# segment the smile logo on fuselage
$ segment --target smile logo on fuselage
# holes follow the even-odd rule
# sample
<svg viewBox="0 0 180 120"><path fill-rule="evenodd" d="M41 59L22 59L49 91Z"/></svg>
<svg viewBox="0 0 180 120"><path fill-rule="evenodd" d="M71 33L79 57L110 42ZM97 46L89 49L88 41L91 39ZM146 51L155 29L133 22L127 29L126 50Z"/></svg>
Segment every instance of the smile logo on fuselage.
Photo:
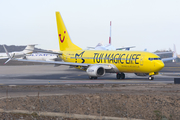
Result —
<svg viewBox="0 0 180 120"><path fill-rule="evenodd" d="M63 36L63 40L61 37L61 34L59 34L59 38L62 44L64 42L65 38L65 36ZM66 33L66 31L64 31L64 35Z"/></svg>

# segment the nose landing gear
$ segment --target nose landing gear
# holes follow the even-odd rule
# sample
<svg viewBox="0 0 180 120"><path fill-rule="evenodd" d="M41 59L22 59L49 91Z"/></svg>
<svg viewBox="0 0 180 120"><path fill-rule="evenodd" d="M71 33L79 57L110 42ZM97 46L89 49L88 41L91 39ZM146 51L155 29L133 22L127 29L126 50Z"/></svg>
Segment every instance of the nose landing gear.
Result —
<svg viewBox="0 0 180 120"><path fill-rule="evenodd" d="M153 77L152 75L148 77L149 80L153 80L154 79L154 75Z"/></svg>
<svg viewBox="0 0 180 120"><path fill-rule="evenodd" d="M153 72L149 73L149 75L148 79L150 80L153 80L154 78L153 74L154 75L157 75L159 73L157 72Z"/></svg>

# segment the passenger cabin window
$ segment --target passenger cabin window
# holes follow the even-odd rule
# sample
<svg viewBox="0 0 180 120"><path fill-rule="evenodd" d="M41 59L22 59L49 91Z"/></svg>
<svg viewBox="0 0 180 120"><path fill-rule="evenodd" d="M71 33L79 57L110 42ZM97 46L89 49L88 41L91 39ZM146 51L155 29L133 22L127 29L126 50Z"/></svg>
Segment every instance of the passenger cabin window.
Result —
<svg viewBox="0 0 180 120"><path fill-rule="evenodd" d="M161 60L161 58L149 58L147 59L152 61L153 60Z"/></svg>

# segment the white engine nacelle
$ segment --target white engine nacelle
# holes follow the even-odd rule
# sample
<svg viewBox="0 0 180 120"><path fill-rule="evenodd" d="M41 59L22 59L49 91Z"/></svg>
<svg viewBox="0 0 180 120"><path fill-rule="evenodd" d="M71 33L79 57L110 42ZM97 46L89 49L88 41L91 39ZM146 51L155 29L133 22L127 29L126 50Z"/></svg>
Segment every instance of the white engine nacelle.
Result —
<svg viewBox="0 0 180 120"><path fill-rule="evenodd" d="M11 55L11 57L16 58L24 57L26 55L22 52L13 52L9 55Z"/></svg>
<svg viewBox="0 0 180 120"><path fill-rule="evenodd" d="M86 71L89 76L98 77L103 76L105 73L105 69L103 67L96 65L92 65L94 66L90 66Z"/></svg>

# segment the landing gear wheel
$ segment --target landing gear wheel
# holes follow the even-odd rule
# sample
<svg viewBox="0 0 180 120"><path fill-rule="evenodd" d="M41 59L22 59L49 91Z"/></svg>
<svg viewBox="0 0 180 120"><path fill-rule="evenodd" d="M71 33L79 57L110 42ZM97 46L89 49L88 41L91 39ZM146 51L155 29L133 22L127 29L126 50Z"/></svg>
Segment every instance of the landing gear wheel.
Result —
<svg viewBox="0 0 180 120"><path fill-rule="evenodd" d="M121 78L121 74L119 73L117 73L116 76L117 79L120 79Z"/></svg>
<svg viewBox="0 0 180 120"><path fill-rule="evenodd" d="M125 74L123 73L121 73L121 79L125 79Z"/></svg>
<svg viewBox="0 0 180 120"><path fill-rule="evenodd" d="M123 73L117 73L116 78L119 79L125 79L125 74Z"/></svg>
<svg viewBox="0 0 180 120"><path fill-rule="evenodd" d="M148 76L150 77L147 79L152 80L155 78L153 76Z"/></svg>

